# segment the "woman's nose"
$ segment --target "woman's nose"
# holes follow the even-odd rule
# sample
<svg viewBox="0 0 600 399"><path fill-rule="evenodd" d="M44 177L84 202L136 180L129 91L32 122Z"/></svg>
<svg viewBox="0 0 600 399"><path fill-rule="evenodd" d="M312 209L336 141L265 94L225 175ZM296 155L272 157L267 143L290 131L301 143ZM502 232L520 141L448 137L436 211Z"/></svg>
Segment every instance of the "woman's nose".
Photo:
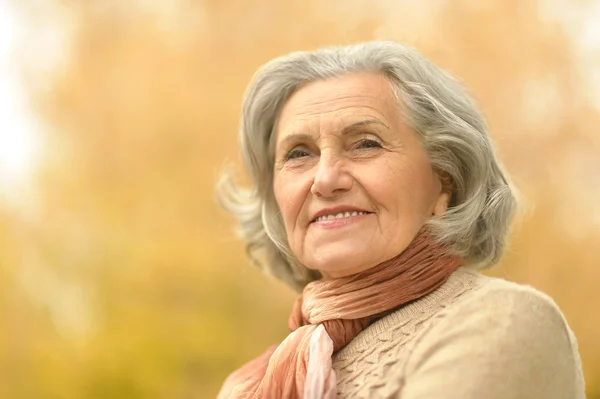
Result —
<svg viewBox="0 0 600 399"><path fill-rule="evenodd" d="M334 197L350 190L352 186L352 177L348 173L344 164L344 160L340 157L322 154L316 169L313 184L310 191L316 196L321 197Z"/></svg>

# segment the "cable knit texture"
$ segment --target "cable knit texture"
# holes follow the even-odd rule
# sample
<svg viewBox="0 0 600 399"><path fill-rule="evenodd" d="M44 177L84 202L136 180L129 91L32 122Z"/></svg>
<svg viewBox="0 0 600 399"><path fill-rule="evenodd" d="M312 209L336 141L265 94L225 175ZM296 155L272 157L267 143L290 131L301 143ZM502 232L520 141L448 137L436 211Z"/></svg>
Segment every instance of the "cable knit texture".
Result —
<svg viewBox="0 0 600 399"><path fill-rule="evenodd" d="M575 338L559 309L550 297L530 287L483 275L477 272L461 267L437 290L404 306L372 324L333 356L333 367L337 376L338 398L465 399L585 399L581 362Z"/></svg>

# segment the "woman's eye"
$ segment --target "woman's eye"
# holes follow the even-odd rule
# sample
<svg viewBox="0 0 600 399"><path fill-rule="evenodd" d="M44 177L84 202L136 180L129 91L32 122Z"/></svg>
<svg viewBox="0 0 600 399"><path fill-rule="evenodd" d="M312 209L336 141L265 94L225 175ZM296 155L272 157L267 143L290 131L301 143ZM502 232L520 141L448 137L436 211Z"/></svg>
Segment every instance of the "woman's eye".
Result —
<svg viewBox="0 0 600 399"><path fill-rule="evenodd" d="M366 139L359 141L356 146L358 148L367 148L365 149L374 148L381 148L382 146L380 143L374 140L369 139Z"/></svg>
<svg viewBox="0 0 600 399"><path fill-rule="evenodd" d="M307 150L301 149L292 149L292 150L288 152L285 159L287 160L301 158L310 155Z"/></svg>

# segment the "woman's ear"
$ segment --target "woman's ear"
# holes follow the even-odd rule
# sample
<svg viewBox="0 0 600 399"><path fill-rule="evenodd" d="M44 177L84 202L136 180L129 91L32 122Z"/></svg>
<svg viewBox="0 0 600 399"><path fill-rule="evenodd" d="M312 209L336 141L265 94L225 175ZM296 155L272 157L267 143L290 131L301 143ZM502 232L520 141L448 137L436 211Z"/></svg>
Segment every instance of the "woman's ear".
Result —
<svg viewBox="0 0 600 399"><path fill-rule="evenodd" d="M440 182L441 188L440 193L437 200L433 210L433 215L440 216L445 213L449 206L451 202L452 198L452 180L450 176L447 172L443 171L436 171Z"/></svg>
<svg viewBox="0 0 600 399"><path fill-rule="evenodd" d="M440 215L444 214L448 207L451 199L451 193L446 191L442 191L439 196L433 210L433 215L438 216L442 216Z"/></svg>

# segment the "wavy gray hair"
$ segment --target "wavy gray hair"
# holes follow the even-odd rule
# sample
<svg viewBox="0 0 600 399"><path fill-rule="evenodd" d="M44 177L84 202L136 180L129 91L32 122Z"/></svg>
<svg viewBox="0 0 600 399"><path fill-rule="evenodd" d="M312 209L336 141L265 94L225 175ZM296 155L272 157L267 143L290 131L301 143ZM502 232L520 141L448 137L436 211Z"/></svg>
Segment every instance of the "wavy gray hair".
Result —
<svg viewBox="0 0 600 399"><path fill-rule="evenodd" d="M432 167L443 177L452 193L452 199L448 210L441 216L432 217L426 224L436 239L449 244L452 252L464 257L467 265L476 268L488 267L498 261L503 251L510 221L516 207L515 193L495 154L484 118L459 82L436 66L415 50L399 43L374 41L353 45L326 48L307 52L296 52L271 60L257 71L245 95L240 130L240 141L244 162L253 182L253 188L243 188L233 183L230 172L224 172L217 184L217 197L222 206L236 216L240 224L240 235L246 240L248 253L252 259L273 275L297 289L319 277L319 273L300 264L290 250L284 226L273 192L274 130L280 110L291 94L308 83L352 73L380 73L390 81L398 101L398 106L408 124L419 134L432 162ZM256 256L261 249L266 258L260 259Z"/></svg>

